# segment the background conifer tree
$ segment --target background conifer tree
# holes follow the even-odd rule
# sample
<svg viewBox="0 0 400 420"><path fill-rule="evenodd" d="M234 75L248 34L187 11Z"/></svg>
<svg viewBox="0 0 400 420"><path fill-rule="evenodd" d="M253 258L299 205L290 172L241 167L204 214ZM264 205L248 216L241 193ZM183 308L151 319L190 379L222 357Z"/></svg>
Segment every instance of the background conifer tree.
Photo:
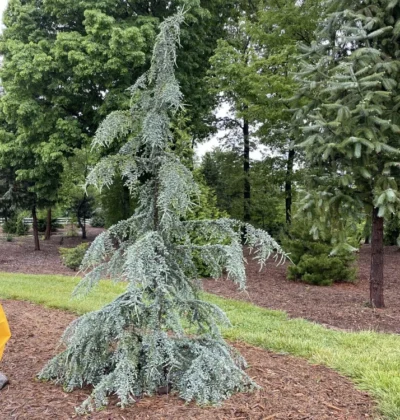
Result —
<svg viewBox="0 0 400 420"><path fill-rule="evenodd" d="M208 221L187 220L186 215L195 205L192 200L200 193L190 171L177 159L171 148L173 142L170 117L181 109L182 96L174 72L177 45L184 16L182 11L162 22L155 46L150 70L140 78L131 89L133 104L130 111L111 113L99 128L94 143L95 147L107 146L120 136L128 136L128 140L117 154L106 157L97 165L88 177L88 183L103 187L111 184L116 168L124 177L133 195L138 194L138 206L132 217L113 226L94 241L83 261L83 269L88 271L75 293L89 292L101 278L109 277L116 281L127 281L126 291L114 301L100 310L83 316L70 325L63 337L66 349L50 361L40 374L41 379L54 379L68 390L88 384L94 387L92 395L82 406L82 410L98 408L107 403L107 395L116 393L122 406L132 403L137 395L154 394L161 386L175 391L186 401L197 400L200 404L216 403L228 397L234 392L250 389L255 385L242 369L245 361L223 341L218 327L219 323L229 323L224 313L216 306L201 300L194 254L202 260L214 277L219 277L225 269L229 277L241 287L245 286L245 272L241 237L243 223L227 219ZM256 248L255 256L261 263L274 251L284 256L278 244L265 232L246 224L247 244ZM193 232L197 238L202 245L192 244Z"/></svg>
<svg viewBox="0 0 400 420"><path fill-rule="evenodd" d="M304 49L302 70L297 77L301 86L299 95L307 104L296 111L297 124L302 126L307 139L299 146L306 150L308 162L319 176L312 177L312 187L306 197L303 209L314 215L314 233L318 235L318 228L325 226L339 233L338 244L344 246L348 235L346 224L352 216L354 221L365 211L371 214L372 225L370 287L370 304L375 307L383 307L383 231L384 219L398 211L400 201L399 186L400 149L399 134L400 62L399 58L400 6L398 1L379 0L354 1L346 0L331 0L328 5L329 16L322 19L316 41Z"/></svg>

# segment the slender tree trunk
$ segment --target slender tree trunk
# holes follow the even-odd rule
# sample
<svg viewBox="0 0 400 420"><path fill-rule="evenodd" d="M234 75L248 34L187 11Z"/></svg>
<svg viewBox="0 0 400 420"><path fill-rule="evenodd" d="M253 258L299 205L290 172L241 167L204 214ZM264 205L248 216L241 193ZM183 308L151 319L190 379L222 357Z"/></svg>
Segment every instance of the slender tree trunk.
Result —
<svg viewBox="0 0 400 420"><path fill-rule="evenodd" d="M289 227L292 220L292 180L294 163L295 153L294 149L290 149L288 153L287 168L286 173L285 188L286 204L285 202L286 222Z"/></svg>
<svg viewBox="0 0 400 420"><path fill-rule="evenodd" d="M87 239L86 228L85 210L85 206L87 199L87 195L85 194L77 210L77 219L80 230L81 228L82 235L82 239ZM83 207L83 211L81 211L82 209Z"/></svg>
<svg viewBox="0 0 400 420"><path fill-rule="evenodd" d="M383 296L384 276L383 270L384 268L384 248L383 237L384 219L378 216L379 209L374 208L372 214L372 224L371 247L371 258L370 281L370 303L372 307L380 308L384 308L384 294Z"/></svg>
<svg viewBox="0 0 400 420"><path fill-rule="evenodd" d="M44 240L50 240L51 236L51 231L52 211L50 207L47 211L47 215L46 228Z"/></svg>
<svg viewBox="0 0 400 420"><path fill-rule="evenodd" d="M250 141L249 124L248 120L244 119L243 124L244 153L243 154L244 160L243 158L244 182L244 189L243 193L244 201L244 222L250 222L251 218L251 196L250 173Z"/></svg>
<svg viewBox="0 0 400 420"><path fill-rule="evenodd" d="M38 228L38 224L36 210L36 206L33 206L32 210L33 228L33 235L34 239L35 251L40 251L39 235Z"/></svg>
<svg viewBox="0 0 400 420"><path fill-rule="evenodd" d="M86 219L84 216L83 220L82 229L82 239L86 240L87 239L86 224Z"/></svg>
<svg viewBox="0 0 400 420"><path fill-rule="evenodd" d="M82 238L83 239L87 239L86 226L86 221L85 217L81 218L79 214L77 219L78 221L78 225L81 230Z"/></svg>

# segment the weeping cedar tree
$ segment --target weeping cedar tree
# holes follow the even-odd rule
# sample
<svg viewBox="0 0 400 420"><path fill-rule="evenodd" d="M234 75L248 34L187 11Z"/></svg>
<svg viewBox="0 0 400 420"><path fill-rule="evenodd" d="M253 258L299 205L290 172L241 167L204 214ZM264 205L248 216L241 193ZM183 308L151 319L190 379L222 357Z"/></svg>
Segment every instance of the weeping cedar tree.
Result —
<svg viewBox="0 0 400 420"><path fill-rule="evenodd" d="M224 269L233 281L243 288L246 283L241 238L242 223L227 219L208 221L185 221L185 214L193 206L192 199L200 192L190 172L171 151L172 135L170 130L171 116L181 109L182 96L174 74L176 45L179 41L179 29L184 17L182 10L161 24L149 72L139 78L131 89L133 105L130 111L111 113L99 128L94 141L94 146L108 146L116 137L127 136L128 140L117 154L103 159L89 175L88 182L100 188L111 184L116 168L123 174L132 193L138 190L139 204L132 217L113 226L94 241L83 260L82 268L88 272L74 293L88 293L102 278L110 277L115 281L127 281L126 291L114 301L100 310L85 315L70 325L63 336L66 349L47 364L40 374L41 379L53 379L69 390L89 384L94 386L92 394L81 406L82 411L92 410L107 404L107 395L116 393L123 407L134 401L136 395L153 394L162 386L175 391L186 401L196 400L201 404L216 403L230 396L233 392L248 390L256 386L242 369L246 362L222 340L218 325L230 323L219 307L200 300L198 277L192 252L205 263L214 277L219 277ZM255 257L262 263L274 250L278 255L285 256L278 244L265 232L246 224L247 244L256 250ZM204 245L196 245L191 242L194 232Z"/></svg>
<svg viewBox="0 0 400 420"><path fill-rule="evenodd" d="M302 69L297 78L301 86L299 94L303 99L308 98L308 103L295 112L295 119L302 127L307 139L299 146L305 149L310 165L321 170L323 176L313 179L314 185L305 199L304 210L320 216L315 219L314 233L318 236L318 224L327 226L341 233L336 251L345 245L346 233L344 225L350 217L366 211L371 212L372 229L370 284L370 304L375 307L384 307L383 286L383 229L384 219L399 211L400 128L399 124L400 90L399 84L400 76L399 44L400 26L400 2L396 0L364 1L334 0L329 3L329 14L322 22L315 42L304 50Z"/></svg>

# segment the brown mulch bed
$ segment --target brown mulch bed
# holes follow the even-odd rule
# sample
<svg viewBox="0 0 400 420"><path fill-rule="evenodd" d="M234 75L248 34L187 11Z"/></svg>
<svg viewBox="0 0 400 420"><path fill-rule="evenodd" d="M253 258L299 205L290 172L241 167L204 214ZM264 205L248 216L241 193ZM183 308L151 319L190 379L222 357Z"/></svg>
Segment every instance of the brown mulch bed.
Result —
<svg viewBox="0 0 400 420"><path fill-rule="evenodd" d="M30 236L14 238L12 242L7 242L4 237L0 241L0 271L5 272L16 272L30 274L51 274L76 275L74 271L62 265L59 253L59 247L74 247L83 242L80 236L72 237L64 237L65 231L61 230L53 234L49 241L40 240L41 251L34 251L33 237ZM88 227L87 230L87 241L93 241L96 236L101 233L105 229Z"/></svg>
<svg viewBox="0 0 400 420"><path fill-rule="evenodd" d="M286 280L287 264L279 266L272 259L268 261L264 269L260 271L258 265L248 256L247 277L247 290L241 293L232 282L224 280L204 280L204 287L207 291L227 297L249 301L260 306L285 311L292 317L299 317L344 330L371 330L400 333L400 252L397 247L385 247L385 292L386 308L382 310L368 308L369 291L370 246L364 246L360 252L358 262L358 280L356 284L336 284L330 287L311 286ZM77 275L74 271L61 264L58 248L75 246L82 242L80 237L64 238L60 244L64 231L59 231L48 241L41 241L41 252L33 251L33 239L29 237L15 238L13 242L0 241L0 271L39 274L52 274ZM88 227L88 241L92 241L104 229Z"/></svg>
<svg viewBox="0 0 400 420"><path fill-rule="evenodd" d="M356 390L349 380L322 366L314 366L300 359L284 355L278 355L237 342L236 346L242 353L250 364L249 373L263 389L253 393L236 395L217 408L200 408L193 404L186 405L177 397L169 395L142 398L137 404L122 411L114 405L87 418L99 420L136 419L237 419L268 420L313 419L317 420L332 419L357 419L374 418L374 405L369 397L364 393ZM69 394L64 393L61 387L36 381L35 376L56 351L56 346L63 329L75 318L71 314L56 310L43 308L26 302L4 301L3 306L7 314L12 330L13 336L6 350L0 369L10 376L11 385L0 392L0 416L1 420L16 419L55 419L59 420L75 418L74 408L84 400L89 391L80 390Z"/></svg>
<svg viewBox="0 0 400 420"><path fill-rule="evenodd" d="M259 306L286 311L290 316L303 318L323 324L345 330L374 330L378 331L400 333L400 252L398 247L385 247L385 294L386 308L381 310L368 308L369 293L370 246L363 246L360 252L358 260L358 280L356 284L341 283L328 287L313 286L298 282L288 281L286 277L287 264L279 266L272 259L267 262L265 267L261 272L258 265L248 256L247 277L247 288L246 292L240 292L232 282L222 279L217 281L209 279L204 281L204 288L208 291L222 296L249 301Z"/></svg>

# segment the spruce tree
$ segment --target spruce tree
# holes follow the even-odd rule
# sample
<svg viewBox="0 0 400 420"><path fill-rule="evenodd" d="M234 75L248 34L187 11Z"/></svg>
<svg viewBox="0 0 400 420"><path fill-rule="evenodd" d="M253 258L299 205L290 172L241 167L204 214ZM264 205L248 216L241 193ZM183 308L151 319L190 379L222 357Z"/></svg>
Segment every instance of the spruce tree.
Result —
<svg viewBox="0 0 400 420"><path fill-rule="evenodd" d="M105 405L109 394L117 394L122 407L134 402L136 396L154 394L161 386L178 393L185 401L196 400L199 404L218 403L235 392L248 390L256 386L243 370L244 360L223 341L218 325L230 323L224 313L216 306L202 300L194 256L202 260L214 277L219 277L224 272L241 287L245 287L245 268L241 242L242 222L226 219L207 221L187 220L186 215L194 207L199 191L190 171L183 165L172 151L173 137L170 127L173 115L182 109L182 96L174 72L177 45L184 15L181 11L162 22L154 49L150 70L141 77L131 89L132 106L129 112L115 112L109 115L98 130L94 143L96 147L106 146L120 136L128 135L129 139L117 153L102 160L89 175L88 182L100 188L111 184L116 169L123 174L132 194L138 193L138 206L132 217L113 226L94 240L84 259L82 268L88 272L74 293L87 293L102 279L109 277L116 282L126 282L126 291L115 300L98 311L86 314L71 324L63 335L65 350L49 362L39 375L41 379L55 380L69 390L86 385L93 385L93 393L82 405L81 410L92 410ZM261 263L273 252L285 257L279 245L265 232L246 225L247 244L256 249L255 256ZM194 236L196 244L191 241Z"/></svg>
<svg viewBox="0 0 400 420"><path fill-rule="evenodd" d="M352 217L357 217L365 211L371 214L372 226L370 286L370 304L375 307L383 307L383 229L384 219L398 212L400 200L399 188L400 184L399 100L400 96L400 68L399 51L400 5L398 1L380 0L351 1L347 0L331 0L328 4L329 13L322 21L315 42L304 48L302 69L297 78L301 86L298 96L307 104L298 109L295 116L298 125L302 125L306 139L300 146L306 151L309 163L320 176L311 178L313 185L305 199L305 210L316 215L314 233L318 234L319 225L340 232L337 250L345 243L347 235L345 226Z"/></svg>

